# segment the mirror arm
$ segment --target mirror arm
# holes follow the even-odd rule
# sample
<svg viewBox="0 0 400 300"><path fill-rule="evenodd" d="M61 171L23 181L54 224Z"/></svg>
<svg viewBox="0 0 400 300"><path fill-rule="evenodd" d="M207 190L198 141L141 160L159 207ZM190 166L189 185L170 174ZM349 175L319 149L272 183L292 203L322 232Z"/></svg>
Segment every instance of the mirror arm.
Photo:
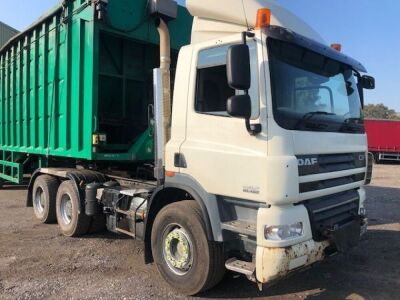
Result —
<svg viewBox="0 0 400 300"><path fill-rule="evenodd" d="M364 98L364 91L362 87L359 92L360 96L361 106L363 110L365 105Z"/></svg>
<svg viewBox="0 0 400 300"><path fill-rule="evenodd" d="M248 132L251 136L254 136L262 132L262 128L261 124L251 124L250 122L250 118L246 118L245 121L246 128ZM247 45L247 38L254 38L255 36L256 35L252 32L244 31L242 34L243 44L246 45ZM245 94L247 95L249 94L248 90L245 90Z"/></svg>
<svg viewBox="0 0 400 300"><path fill-rule="evenodd" d="M261 133L262 129L262 128L261 124L250 124L250 119L245 119L246 128L248 132L251 136L255 136L260 133Z"/></svg>
<svg viewBox="0 0 400 300"><path fill-rule="evenodd" d="M250 118L246 118L245 121L246 128L248 132L251 136L255 136L260 133L261 133L262 129L262 125L260 124L251 124L250 122ZM245 94L248 95L250 95L249 94L248 90L245 90Z"/></svg>
<svg viewBox="0 0 400 300"><path fill-rule="evenodd" d="M362 78L361 74L357 71L355 71L358 82L357 81L357 86L360 98L361 106L363 110L364 108L364 90L361 82Z"/></svg>
<svg viewBox="0 0 400 300"><path fill-rule="evenodd" d="M254 36L256 35L252 32L244 31L243 33L242 31L242 36L243 44L246 45L247 45L247 37L252 38L256 37Z"/></svg>

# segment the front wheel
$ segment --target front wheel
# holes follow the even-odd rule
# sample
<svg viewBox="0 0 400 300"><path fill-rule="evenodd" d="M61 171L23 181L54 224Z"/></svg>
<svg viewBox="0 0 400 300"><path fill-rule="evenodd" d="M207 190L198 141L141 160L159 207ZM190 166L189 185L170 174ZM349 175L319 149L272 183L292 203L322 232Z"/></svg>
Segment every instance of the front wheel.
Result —
<svg viewBox="0 0 400 300"><path fill-rule="evenodd" d="M194 295L206 290L210 289L220 282L225 272L223 249L221 244L208 241L206 234L205 226L200 209L195 201L184 201L171 204L162 209L156 218L153 226L151 239L153 256L160 274L168 284L181 293L188 295Z"/></svg>

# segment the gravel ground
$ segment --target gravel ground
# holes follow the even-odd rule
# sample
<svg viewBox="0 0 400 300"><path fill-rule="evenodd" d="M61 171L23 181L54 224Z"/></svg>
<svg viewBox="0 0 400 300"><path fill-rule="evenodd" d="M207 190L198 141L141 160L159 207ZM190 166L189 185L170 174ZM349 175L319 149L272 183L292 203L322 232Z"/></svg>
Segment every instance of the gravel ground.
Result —
<svg viewBox="0 0 400 300"><path fill-rule="evenodd" d="M41 225L34 218L32 208L25 208L26 186L11 186L0 191L0 289L0 299L157 299L180 299L185 297L177 294L167 286L159 276L154 265L144 265L142 257L142 243L108 233L75 239L61 236L56 225ZM362 240L360 246L347 255L338 255L307 270L296 274L260 292L255 285L240 276L228 274L223 282L213 290L200 297L204 299L223 298L235 299L248 298L273 299L291 299L312 298L335 299L400 299L400 165L375 165L373 184L368 187L368 198L367 205L370 221L369 231Z"/></svg>

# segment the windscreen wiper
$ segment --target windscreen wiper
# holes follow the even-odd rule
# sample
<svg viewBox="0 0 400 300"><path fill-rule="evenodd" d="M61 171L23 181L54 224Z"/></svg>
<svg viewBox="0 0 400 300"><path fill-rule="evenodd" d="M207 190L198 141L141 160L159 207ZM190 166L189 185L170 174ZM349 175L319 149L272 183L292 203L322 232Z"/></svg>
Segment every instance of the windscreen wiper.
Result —
<svg viewBox="0 0 400 300"><path fill-rule="evenodd" d="M344 120L344 123L347 124L353 123L354 124L358 124L358 123L360 120L360 118L348 118Z"/></svg>
<svg viewBox="0 0 400 300"><path fill-rule="evenodd" d="M303 115L303 117L299 120L298 121L295 126L295 129L300 129L298 128L302 125L306 125L314 116L318 115L333 116L337 114L323 111L315 111L313 112L309 112ZM322 123L317 123L318 127L324 127L324 128L329 125L327 125ZM315 128L315 129L319 129L318 128ZM322 129L323 128L319 128L320 129Z"/></svg>
<svg viewBox="0 0 400 300"><path fill-rule="evenodd" d="M362 123L359 123L360 119L361 118L349 118L345 119L340 129L338 130L341 132L349 132L362 133L364 128Z"/></svg>

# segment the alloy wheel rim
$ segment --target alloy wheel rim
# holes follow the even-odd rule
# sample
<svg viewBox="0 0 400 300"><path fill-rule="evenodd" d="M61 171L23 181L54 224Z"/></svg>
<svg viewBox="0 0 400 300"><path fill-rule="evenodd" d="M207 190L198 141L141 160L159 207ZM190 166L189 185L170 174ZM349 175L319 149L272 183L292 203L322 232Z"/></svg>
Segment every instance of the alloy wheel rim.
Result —
<svg viewBox="0 0 400 300"><path fill-rule="evenodd" d="M175 274L181 276L187 274L190 270L193 264L193 244L189 235L183 227L177 224L170 224L164 231L162 237L163 252L163 256L170 270Z"/></svg>
<svg viewBox="0 0 400 300"><path fill-rule="evenodd" d="M72 221L72 201L68 194L64 194L61 199L61 203L60 208L61 216L64 223L65 224L67 225L71 223Z"/></svg>
<svg viewBox="0 0 400 300"><path fill-rule="evenodd" d="M45 208L45 202L44 193L42 188L38 187L35 194L34 199L34 207L38 214L43 215Z"/></svg>

